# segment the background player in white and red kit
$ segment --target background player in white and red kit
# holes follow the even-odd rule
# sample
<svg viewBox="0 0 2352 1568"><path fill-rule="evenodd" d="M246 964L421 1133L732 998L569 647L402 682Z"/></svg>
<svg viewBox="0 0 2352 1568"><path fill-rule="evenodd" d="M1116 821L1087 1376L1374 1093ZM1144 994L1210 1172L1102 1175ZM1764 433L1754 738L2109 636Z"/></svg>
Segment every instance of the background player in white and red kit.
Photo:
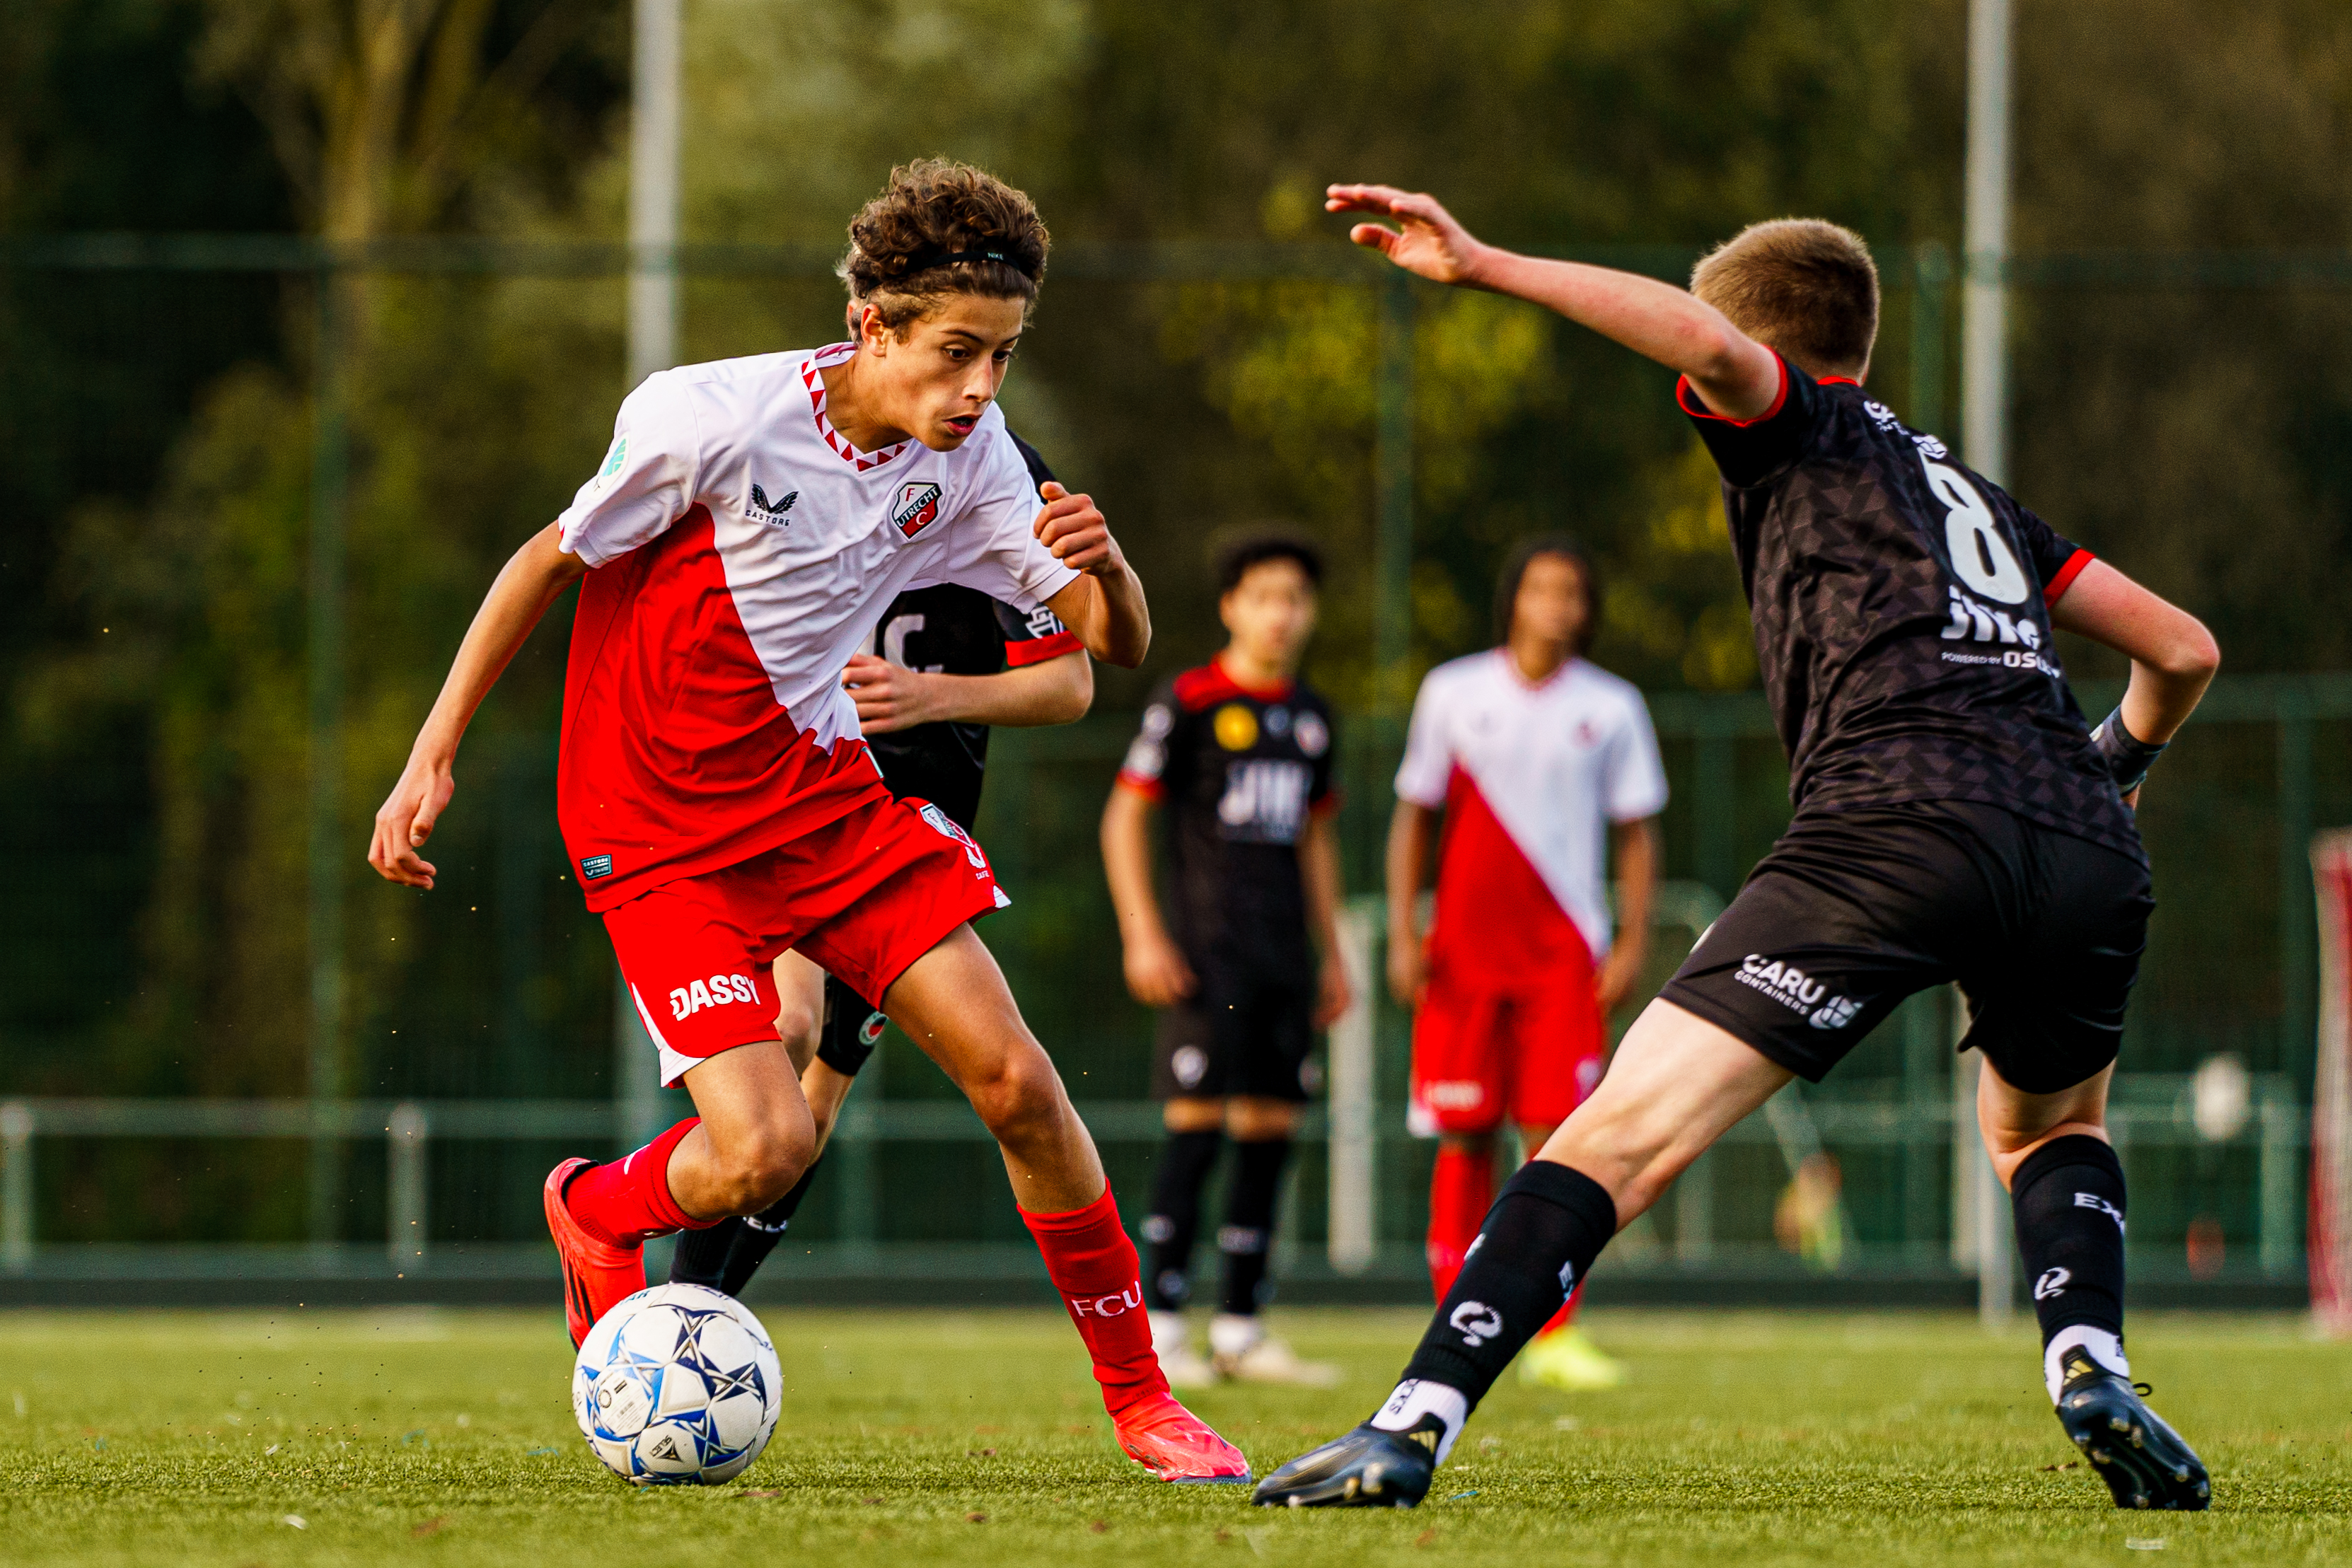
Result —
<svg viewBox="0 0 2352 1568"><path fill-rule="evenodd" d="M1600 1081L1607 1050L1605 1016L1636 982L1643 960L1658 852L1654 821L1667 799L1654 729L1637 690L1581 656L1598 630L1600 603L1590 561L1571 540L1553 535L1522 542L1501 572L1495 610L1499 646L1433 669L1417 695L1396 790L1387 862L1391 985L1400 1003L1416 1008L1409 1122L1417 1134L1442 1139L1432 1183L1428 1255L1435 1297L1444 1300L1493 1200L1494 1134L1509 1122L1531 1155ZM1522 1377L1570 1389L1613 1385L1622 1373L1571 1324L1574 1295L1520 1357ZM1439 840L1434 922L1424 938L1416 915L1433 838ZM1613 943L1605 862L1613 827L1622 907Z"/></svg>
<svg viewBox="0 0 2352 1568"><path fill-rule="evenodd" d="M1088 1351L1123 1448L1164 1480L1240 1480L1247 1462L1171 1397L1151 1350L1138 1265L1091 1139L970 920L1006 902L978 844L935 803L893 798L863 739L841 672L898 593L953 581L1025 609L1048 607L1095 656L1132 668L1149 649L1143 591L1091 501L1053 486L1044 507L994 401L1045 271L1048 235L1027 196L968 166L929 161L902 169L853 222L842 274L861 310L854 342L681 368L650 376L624 403L606 460L562 517L516 553L493 586L377 824L369 859L388 880L430 888L435 872L417 853L452 795L457 747L470 716L557 592L581 581L564 704L558 815L590 907L604 915L631 998L660 1051L663 1082L683 1080L699 1113L618 1162L563 1161L544 1185L575 1343L612 1304L644 1285L643 1239L761 1210L793 1186L811 1156L814 1130L789 1051L777 1035L772 960L791 947L873 999L958 1082L999 1143L1018 1205Z"/></svg>

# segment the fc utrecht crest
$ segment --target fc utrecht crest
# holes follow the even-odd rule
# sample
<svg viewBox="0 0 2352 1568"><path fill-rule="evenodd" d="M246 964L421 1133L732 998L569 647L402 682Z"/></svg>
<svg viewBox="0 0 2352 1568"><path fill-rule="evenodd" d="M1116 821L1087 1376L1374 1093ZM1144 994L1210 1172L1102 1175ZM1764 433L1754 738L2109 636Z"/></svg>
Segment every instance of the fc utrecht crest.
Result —
<svg viewBox="0 0 2352 1568"><path fill-rule="evenodd" d="M911 538L933 522L939 515L941 489L938 483L910 482L898 487L889 519L904 538Z"/></svg>

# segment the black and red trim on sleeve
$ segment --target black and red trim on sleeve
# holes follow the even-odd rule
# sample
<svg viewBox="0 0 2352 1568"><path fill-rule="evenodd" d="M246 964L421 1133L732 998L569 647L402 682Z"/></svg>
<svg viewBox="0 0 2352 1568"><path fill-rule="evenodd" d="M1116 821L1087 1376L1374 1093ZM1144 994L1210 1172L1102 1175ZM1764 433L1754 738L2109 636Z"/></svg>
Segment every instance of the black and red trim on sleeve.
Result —
<svg viewBox="0 0 2352 1568"><path fill-rule="evenodd" d="M1717 413L1706 407L1687 375L1679 376L1675 387L1675 399L1682 411L1691 418L1716 422L1739 428L1760 424L1772 419L1780 413L1788 399L1790 371L1787 361L1775 351L1780 379L1775 397L1768 408L1757 415L1743 419Z"/></svg>
<svg viewBox="0 0 2352 1568"><path fill-rule="evenodd" d="M2044 588L2042 596L2046 607L2053 606L2068 591L2079 576L2096 558L2088 550L2078 548Z"/></svg>
<svg viewBox="0 0 2352 1568"><path fill-rule="evenodd" d="M1021 668L1083 650L1084 645L1076 634L1065 629L1039 638L1006 643L1005 659L1008 668Z"/></svg>

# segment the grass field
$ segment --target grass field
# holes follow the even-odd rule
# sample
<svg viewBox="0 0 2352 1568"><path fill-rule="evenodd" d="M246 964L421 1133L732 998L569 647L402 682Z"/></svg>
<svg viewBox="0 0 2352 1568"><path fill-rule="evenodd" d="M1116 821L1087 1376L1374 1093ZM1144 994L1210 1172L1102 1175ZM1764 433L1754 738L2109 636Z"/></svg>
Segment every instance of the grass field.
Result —
<svg viewBox="0 0 2352 1568"><path fill-rule="evenodd" d="M1500 1385L1420 1511L1280 1514L1249 1509L1239 1489L1160 1487L1116 1455L1067 1323L1046 1313L774 1312L786 1377L785 1413L774 1443L745 1479L730 1488L631 1491L594 1465L570 1420L560 1320L551 1312L16 1314L0 1319L0 1560L15 1563L487 1564L742 1563L2084 1563L2162 1549L2182 1561L2275 1564L2352 1560L2352 1346L2314 1343L2294 1321L2142 1317L2134 1334L2135 1366L2213 1468L2218 1502L2208 1515L2119 1515L2071 1455L2040 1391L2030 1327L1998 1341L1954 1317L1597 1312L1594 1331L1634 1372L1624 1389L1570 1397ZM1339 1391L1219 1389L1193 1401L1265 1469L1360 1417L1381 1396L1420 1325L1415 1313L1296 1312L1283 1321L1303 1350L1344 1363L1351 1379Z"/></svg>

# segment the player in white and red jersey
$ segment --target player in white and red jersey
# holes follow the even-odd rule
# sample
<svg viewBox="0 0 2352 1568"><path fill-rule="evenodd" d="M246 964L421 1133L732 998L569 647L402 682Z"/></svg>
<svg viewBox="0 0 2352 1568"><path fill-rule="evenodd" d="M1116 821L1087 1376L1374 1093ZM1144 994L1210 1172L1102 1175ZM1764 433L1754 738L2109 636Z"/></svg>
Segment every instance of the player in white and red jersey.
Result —
<svg viewBox="0 0 2352 1568"><path fill-rule="evenodd" d="M1409 1120L1415 1133L1442 1139L1433 1178L1428 1256L1436 1299L1444 1300L1492 1202L1493 1134L1508 1120L1531 1155L1600 1081L1606 1050L1604 1016L1638 979L1657 862L1654 819L1666 802L1666 788L1646 706L1633 686L1581 657L1597 629L1599 607L1590 564L1572 540L1550 536L1522 542L1502 571L1495 612L1501 645L1433 669L1417 695L1396 791L1388 859L1391 980L1399 1002L1416 1008ZM1621 1371L1572 1326L1573 1295L1521 1358L1522 1376L1561 1388L1608 1386ZM1424 938L1416 914L1431 840L1442 815L1433 925ZM1604 857L1614 827L1623 918L1613 944Z"/></svg>
<svg viewBox="0 0 2352 1568"><path fill-rule="evenodd" d="M682 368L652 375L624 402L607 458L559 519L517 552L493 586L377 824L370 860L387 879L429 889L436 873L417 853L455 789L451 768L466 723L558 591L579 580L557 784L560 822L591 908L604 915L631 998L659 1049L663 1082L683 1081L699 1113L618 1162L563 1161L544 1185L575 1343L612 1304L644 1286L644 1239L761 1210L791 1188L812 1156L812 1121L776 1019L772 960L790 947L873 999L951 1076L999 1141L1018 1204L1089 1352L1122 1448L1163 1480L1244 1480L1246 1460L1172 1399L1151 1350L1136 1251L1122 1226L1090 1137L969 921L1005 903L980 846L937 803L893 797L866 747L841 672L901 591L947 581L1056 615L1096 657L1133 668L1150 638L1143 591L1091 501L1048 486L1044 507L994 402L1043 273L1049 240L1029 198L971 167L929 161L903 168L854 221L841 272L860 311L855 342Z"/></svg>

